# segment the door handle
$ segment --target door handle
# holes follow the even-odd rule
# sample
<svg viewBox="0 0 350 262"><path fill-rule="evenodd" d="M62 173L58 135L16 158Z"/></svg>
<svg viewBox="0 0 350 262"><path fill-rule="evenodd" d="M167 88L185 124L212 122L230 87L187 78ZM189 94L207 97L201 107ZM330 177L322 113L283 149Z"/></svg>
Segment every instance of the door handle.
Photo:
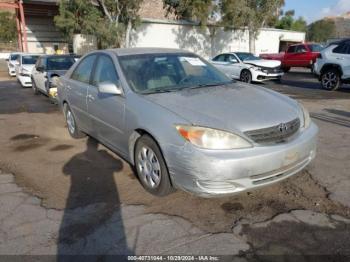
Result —
<svg viewBox="0 0 350 262"><path fill-rule="evenodd" d="M335 58L338 60L344 60L344 58L340 57Z"/></svg>

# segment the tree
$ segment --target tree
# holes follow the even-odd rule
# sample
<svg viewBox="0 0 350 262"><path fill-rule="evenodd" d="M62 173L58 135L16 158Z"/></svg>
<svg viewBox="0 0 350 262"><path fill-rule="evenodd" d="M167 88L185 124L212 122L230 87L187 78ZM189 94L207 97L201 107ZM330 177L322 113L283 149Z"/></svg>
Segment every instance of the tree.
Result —
<svg viewBox="0 0 350 262"><path fill-rule="evenodd" d="M16 38L16 23L14 17L11 13L7 12L0 12L0 41L3 42L10 42L15 40Z"/></svg>
<svg viewBox="0 0 350 262"><path fill-rule="evenodd" d="M101 12L89 1L83 0L68 0L70 1L61 0L59 7L59 15L54 17L54 21L56 26L63 32L65 36L69 39L75 34L95 34L96 31L103 19Z"/></svg>
<svg viewBox="0 0 350 262"><path fill-rule="evenodd" d="M294 10L289 10L284 13L280 14L282 15L280 19L276 22L275 27L279 29L291 30L305 32L307 31L307 22L303 19L305 18L300 17L297 19L294 18L295 12Z"/></svg>
<svg viewBox="0 0 350 262"><path fill-rule="evenodd" d="M328 19L324 19L315 22L308 26L307 36L308 40L318 42L325 42L329 39L335 36L336 30L336 26L334 20Z"/></svg>
<svg viewBox="0 0 350 262"><path fill-rule="evenodd" d="M141 6L142 0L98 0L94 1L78 0L60 0L59 15L55 17L55 25L62 30L67 37L71 38L73 34L81 33L82 34L91 34L96 36L99 42L100 48L115 47L119 47L123 45L129 46L131 28L136 26L139 20L138 12Z"/></svg>
<svg viewBox="0 0 350 262"><path fill-rule="evenodd" d="M118 36L124 35L123 40L119 37L116 42L120 45L123 41L127 48L130 44L130 33L133 27L137 25L139 21L139 15L138 13L142 4L142 0L96 0L102 10L108 22L109 28L116 30Z"/></svg>
<svg viewBox="0 0 350 262"><path fill-rule="evenodd" d="M234 27L234 28L247 27L249 32L249 46L250 52L255 53L255 41L259 33L260 28L266 26L271 19L279 15L280 9L284 4L284 0L220 0L220 10L222 18L222 23L227 29Z"/></svg>

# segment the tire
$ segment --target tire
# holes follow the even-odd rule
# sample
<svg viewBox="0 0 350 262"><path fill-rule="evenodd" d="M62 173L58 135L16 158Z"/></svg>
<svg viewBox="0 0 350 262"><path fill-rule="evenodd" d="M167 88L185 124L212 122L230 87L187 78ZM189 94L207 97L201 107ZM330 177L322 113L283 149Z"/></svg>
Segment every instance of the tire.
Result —
<svg viewBox="0 0 350 262"><path fill-rule="evenodd" d="M291 68L289 67L283 67L282 69L284 73L288 73L289 72Z"/></svg>
<svg viewBox="0 0 350 262"><path fill-rule="evenodd" d="M245 69L246 70L242 70L240 77L240 81L247 83L251 83L252 81L252 75L250 71Z"/></svg>
<svg viewBox="0 0 350 262"><path fill-rule="evenodd" d="M338 89L341 85L341 76L339 70L338 70L334 68L332 68L325 70L321 75L321 84L323 89L330 91L334 91Z"/></svg>
<svg viewBox="0 0 350 262"><path fill-rule="evenodd" d="M40 93L38 90L35 82L33 78L32 80L32 88L35 95L39 95Z"/></svg>
<svg viewBox="0 0 350 262"><path fill-rule="evenodd" d="M139 179L143 187L149 192L154 195L159 196L165 196L175 191L171 183L169 173L163 156L160 149L155 141L151 137L147 135L142 135L138 140L135 147L134 160L135 158L135 169Z"/></svg>
<svg viewBox="0 0 350 262"><path fill-rule="evenodd" d="M86 135L80 131L75 119L75 118L70 108L66 102L64 105L64 114L67 126L68 131L71 137L75 139L77 139L85 137Z"/></svg>

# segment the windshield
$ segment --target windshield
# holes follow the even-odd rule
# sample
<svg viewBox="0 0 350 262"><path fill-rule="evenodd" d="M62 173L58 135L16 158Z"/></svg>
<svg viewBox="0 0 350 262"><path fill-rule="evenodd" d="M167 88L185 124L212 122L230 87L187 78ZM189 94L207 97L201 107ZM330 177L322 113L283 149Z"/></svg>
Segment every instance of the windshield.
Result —
<svg viewBox="0 0 350 262"><path fill-rule="evenodd" d="M192 54L176 54L170 53L172 54L148 54L121 56L119 59L122 69L130 86L135 92L143 94L176 91L188 88L194 88L207 86L228 84L232 81L207 62Z"/></svg>
<svg viewBox="0 0 350 262"><path fill-rule="evenodd" d="M35 64L39 56L29 55L25 55L27 56L23 56L22 59L22 64Z"/></svg>
<svg viewBox="0 0 350 262"><path fill-rule="evenodd" d="M308 45L309 48L311 52L321 52L323 50L323 46L321 45L315 44L311 44L313 45Z"/></svg>
<svg viewBox="0 0 350 262"><path fill-rule="evenodd" d="M261 60L261 58L256 56L251 53L236 53L236 54L239 58L241 61L256 60Z"/></svg>
<svg viewBox="0 0 350 262"><path fill-rule="evenodd" d="M68 70L75 62L75 61L74 57L52 57L47 59L47 70Z"/></svg>
<svg viewBox="0 0 350 262"><path fill-rule="evenodd" d="M19 55L17 54L12 54L11 53L10 58L9 60L13 61L18 59Z"/></svg>

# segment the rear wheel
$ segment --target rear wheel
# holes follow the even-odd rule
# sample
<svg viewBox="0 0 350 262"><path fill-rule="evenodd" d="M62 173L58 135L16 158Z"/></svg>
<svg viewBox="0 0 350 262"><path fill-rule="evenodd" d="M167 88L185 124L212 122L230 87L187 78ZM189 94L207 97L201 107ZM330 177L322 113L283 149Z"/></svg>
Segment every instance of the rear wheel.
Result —
<svg viewBox="0 0 350 262"><path fill-rule="evenodd" d="M137 142L135 149L135 153L134 157L135 161L135 168L140 181L144 188L153 195L162 196L168 195L174 191L174 189L171 184L169 175L167 167L163 156L157 144L151 137L147 135L143 135Z"/></svg>
<svg viewBox="0 0 350 262"><path fill-rule="evenodd" d="M240 81L247 83L251 83L252 81L252 75L250 71L245 69L245 70L242 71L240 77Z"/></svg>
<svg viewBox="0 0 350 262"><path fill-rule="evenodd" d="M321 75L321 84L323 88L324 89L330 91L334 91L338 89L340 87L341 83L341 79L339 70L335 69L336 68L332 68L324 71Z"/></svg>
<svg viewBox="0 0 350 262"><path fill-rule="evenodd" d="M74 116L70 108L66 102L64 105L64 113L68 130L68 131L71 136L71 137L76 139L85 137L86 135L80 131L77 124Z"/></svg>

